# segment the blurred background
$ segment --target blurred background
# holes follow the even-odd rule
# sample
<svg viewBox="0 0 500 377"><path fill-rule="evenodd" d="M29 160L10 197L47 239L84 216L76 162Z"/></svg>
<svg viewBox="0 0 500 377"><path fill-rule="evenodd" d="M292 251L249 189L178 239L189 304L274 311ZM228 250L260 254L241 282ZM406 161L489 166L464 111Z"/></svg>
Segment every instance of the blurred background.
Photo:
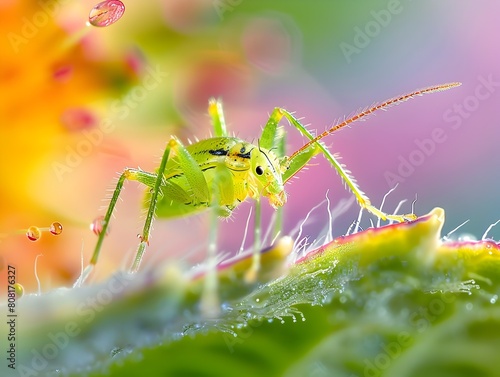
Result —
<svg viewBox="0 0 500 377"><path fill-rule="evenodd" d="M229 129L239 137L255 143L272 109L277 106L293 111L312 130L322 131L338 120L376 102L426 86L455 81L464 83L460 88L419 98L381 113L325 139L332 151L339 153L363 190L377 207L388 190L399 182L397 190L388 199L385 209L390 213L401 199L408 199L401 212L410 213L410 202L418 195L415 212L421 216L436 206L445 208L447 218L444 233L471 219L457 234L467 233L479 238L490 224L500 219L499 182L499 147L500 51L497 41L499 4L492 0L476 4L472 2L391 0L357 3L322 1L307 4L303 1L213 0L125 1L125 15L112 26L100 28L85 25L95 1L28 1L0 0L0 99L0 166L2 174L0 189L0 285L6 285L6 265L17 266L17 280L30 292L36 292L35 259L39 254L37 269L42 291L73 283L90 258L97 239L88 226L104 212L118 175L127 166L153 171L171 134L185 141L209 137L211 129L206 109L210 96L223 99ZM100 280L119 268L127 268L135 251L144 218L142 206L143 187L130 181L125 188L93 278ZM206 215L170 221L157 221L144 264L169 259L188 266L203 259L209 226ZM351 197L335 172L320 156L288 186L285 233L291 231L327 194L333 204ZM228 221L220 221L220 250L234 254L240 246L251 203L243 204ZM30 242L25 235L28 226L49 227L54 220L62 223L65 231L57 237L45 232L38 242ZM333 235L342 235L359 213L354 204L347 213L335 219ZM325 224L326 210L318 210L304 234L314 239ZM289 153L293 152L305 141L285 122ZM266 205L263 221L268 224L273 211ZM500 226L489 232L492 238L500 239Z"/></svg>

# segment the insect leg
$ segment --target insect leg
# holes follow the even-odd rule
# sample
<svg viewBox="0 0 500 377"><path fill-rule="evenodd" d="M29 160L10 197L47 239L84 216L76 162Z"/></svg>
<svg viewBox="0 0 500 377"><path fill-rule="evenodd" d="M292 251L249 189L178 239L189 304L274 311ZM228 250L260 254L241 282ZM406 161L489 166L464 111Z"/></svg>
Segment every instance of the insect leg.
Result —
<svg viewBox="0 0 500 377"><path fill-rule="evenodd" d="M85 269L79 279L80 284L84 282L93 269L97 262L104 238L108 232L109 224L115 207L124 184L125 180L133 180L138 181L152 188L157 178L155 174L142 171L137 169L127 168L122 173L119 178L106 213L103 220L102 229L98 236L98 240L95 247L92 257L89 264Z"/></svg>
<svg viewBox="0 0 500 377"><path fill-rule="evenodd" d="M261 202L258 198L255 202L254 221L254 241L252 253L252 259L250 268L246 271L245 276L245 281L249 283L254 283L256 280L260 269L261 263L262 234L262 227L261 222L262 218L261 211Z"/></svg>
<svg viewBox="0 0 500 377"><path fill-rule="evenodd" d="M383 220L392 220L400 222L407 220L412 220L416 218L415 214L397 215L391 215L381 211L372 205L369 199L363 191L359 187L348 169L336 159L334 155L320 142L316 142L310 147L305 149L285 162L290 168L285 172L283 181L286 182L298 172L307 162L311 158L318 153L322 153L331 164L343 180L345 184L355 196L360 206ZM310 140L314 140L314 137L291 113L283 109L280 109L282 113L290 123L293 126L302 134Z"/></svg>
<svg viewBox="0 0 500 377"><path fill-rule="evenodd" d="M262 132L261 136L259 140L259 145L264 148L269 149L276 148L279 144L279 131L278 125L284 114L282 108L275 108L271 114Z"/></svg>
<svg viewBox="0 0 500 377"><path fill-rule="evenodd" d="M209 240L206 261L206 270L200 306L202 313L207 317L215 317L220 311L218 292L217 257L217 240L220 216L227 216L231 213L229 209L224 210L220 205L222 199L234 196L233 186L231 174L227 168L222 164L215 167L215 172L213 180L211 182L211 191L212 195L210 205L210 221Z"/></svg>
<svg viewBox="0 0 500 377"><path fill-rule="evenodd" d="M152 224L159 196L162 186L165 186L163 179L167 163L171 150L174 150L179 159L179 164L183 171L192 191L193 200L202 203L208 203L210 196L205 178L198 164L177 138L172 137L168 143L161 160L160 164L151 194L149 206L140 242L133 265L129 271L133 273L137 271L141 263L146 246L149 244L149 238Z"/></svg>
<svg viewBox="0 0 500 377"><path fill-rule="evenodd" d="M279 128L275 137L276 143L275 153L278 157L282 159L285 155L286 151L286 133L284 132L284 128ZM274 224L274 228L272 236L272 239L274 239L282 232L283 228L284 210L284 206L277 208L276 220Z"/></svg>
<svg viewBox="0 0 500 377"><path fill-rule="evenodd" d="M211 118L214 131L214 136L219 137L227 137L227 130L223 111L222 102L213 98L212 97L209 101L208 111Z"/></svg>
<svg viewBox="0 0 500 377"><path fill-rule="evenodd" d="M265 126L259 139L259 146L268 149L274 149L277 156L282 157L285 152L285 134L281 128L278 128L279 121L283 118L283 114L280 108L275 108L267 121ZM260 269L261 259L262 237L262 226L261 203L258 197L255 203L254 226L254 241L252 257L252 263L250 268L246 273L245 278L247 282L254 282ZM281 231L283 215L283 208L281 207L277 209L277 215L272 236L273 240Z"/></svg>

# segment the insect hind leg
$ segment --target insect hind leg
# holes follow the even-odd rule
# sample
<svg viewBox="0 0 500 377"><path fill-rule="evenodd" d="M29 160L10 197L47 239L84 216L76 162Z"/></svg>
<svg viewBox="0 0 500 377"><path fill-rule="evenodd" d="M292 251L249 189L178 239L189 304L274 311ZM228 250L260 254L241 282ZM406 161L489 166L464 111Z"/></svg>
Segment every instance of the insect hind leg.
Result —
<svg viewBox="0 0 500 377"><path fill-rule="evenodd" d="M213 129L214 127L214 136L219 137L224 137L228 136L224 115L222 104L222 102L213 98L212 97L209 101L208 111L211 118Z"/></svg>
<svg viewBox="0 0 500 377"><path fill-rule="evenodd" d="M157 175L137 169L128 168L123 171L118 180L102 223L102 228L98 236L98 240L94 249L92 257L88 266L84 270L82 274L78 280L77 285L81 285L88 277L97 263L101 248L105 237L108 232L109 224L122 189L125 181L130 180L137 181L146 185L146 186L153 187L154 183L157 179Z"/></svg>

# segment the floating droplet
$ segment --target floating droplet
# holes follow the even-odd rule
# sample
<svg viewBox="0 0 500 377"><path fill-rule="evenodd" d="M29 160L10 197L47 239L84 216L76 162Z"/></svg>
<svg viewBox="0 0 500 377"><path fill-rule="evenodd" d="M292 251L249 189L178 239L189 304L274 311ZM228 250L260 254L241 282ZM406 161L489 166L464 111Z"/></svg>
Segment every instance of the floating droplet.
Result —
<svg viewBox="0 0 500 377"><path fill-rule="evenodd" d="M53 235L57 235L61 234L63 230L63 225L58 222L53 222L50 227L49 230Z"/></svg>
<svg viewBox="0 0 500 377"><path fill-rule="evenodd" d="M30 226L27 231L26 234L26 235L30 241L36 241L40 239L42 232L38 227L34 226Z"/></svg>
<svg viewBox="0 0 500 377"><path fill-rule="evenodd" d="M99 235L102 233L104 226L105 222L104 220L104 216L100 216L96 218L95 218L91 224L90 225L90 229L95 233L93 234ZM110 234L109 233L109 225L106 232L106 235Z"/></svg>
<svg viewBox="0 0 500 377"><path fill-rule="evenodd" d="M93 7L89 14L89 23L94 26L99 27L106 27L112 25L122 17L125 11L125 5L120 1L111 0L105 1L99 3Z"/></svg>
<svg viewBox="0 0 500 377"><path fill-rule="evenodd" d="M13 286L15 290L15 293L18 298L22 297L24 293L24 288L21 284L17 283L16 282Z"/></svg>

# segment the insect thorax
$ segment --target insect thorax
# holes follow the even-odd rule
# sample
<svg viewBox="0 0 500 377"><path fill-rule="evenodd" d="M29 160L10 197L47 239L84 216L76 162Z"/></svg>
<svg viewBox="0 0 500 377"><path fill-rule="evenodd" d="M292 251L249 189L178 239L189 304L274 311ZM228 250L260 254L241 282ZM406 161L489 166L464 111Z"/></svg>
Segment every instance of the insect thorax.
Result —
<svg viewBox="0 0 500 377"><path fill-rule="evenodd" d="M199 141L186 147L187 151L196 161L204 175L208 189L208 196L201 200L193 194L193 190L178 162L175 157L168 162L165 173L167 184L161 189L165 194L159 200L157 211L158 217L169 217L190 214L208 208L214 201L213 195L217 195L222 215L229 216L232 210L249 197L256 199L261 196L267 196L273 206L281 206L284 198L283 186L277 157L273 153L238 138L228 137L217 137Z"/></svg>

